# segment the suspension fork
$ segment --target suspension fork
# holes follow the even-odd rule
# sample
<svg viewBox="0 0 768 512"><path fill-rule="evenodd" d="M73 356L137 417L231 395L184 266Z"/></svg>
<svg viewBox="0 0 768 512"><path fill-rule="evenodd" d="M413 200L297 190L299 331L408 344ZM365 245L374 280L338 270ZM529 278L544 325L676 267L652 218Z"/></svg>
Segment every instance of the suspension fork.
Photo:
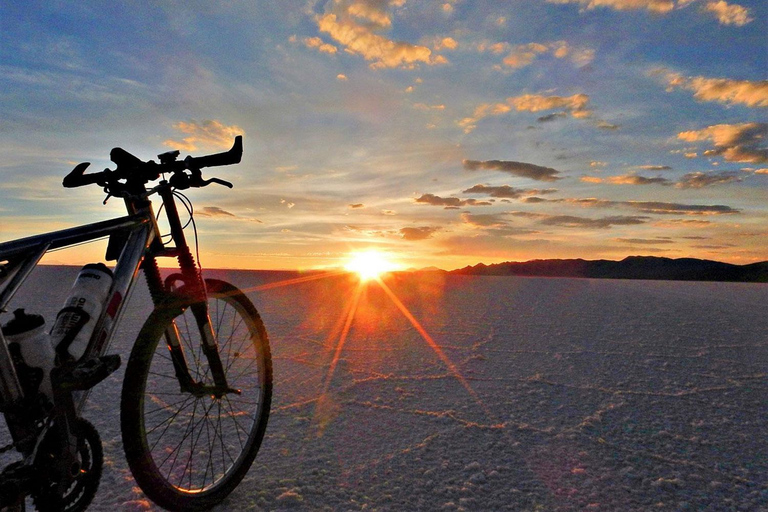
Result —
<svg viewBox="0 0 768 512"><path fill-rule="evenodd" d="M183 348L178 330L175 323L171 323L165 334L176 373L182 390L198 395L212 394L219 397L228 392L237 392L228 386L216 339L211 322L208 309L207 294L204 282L189 248L181 223L171 187L160 187L159 194L163 201L175 246L173 251L178 260L183 283L183 298L188 301L201 337L202 349L207 359L214 383L212 387L192 379L183 352ZM153 300L161 295L160 290L164 289L154 256L148 256L145 262L145 271Z"/></svg>

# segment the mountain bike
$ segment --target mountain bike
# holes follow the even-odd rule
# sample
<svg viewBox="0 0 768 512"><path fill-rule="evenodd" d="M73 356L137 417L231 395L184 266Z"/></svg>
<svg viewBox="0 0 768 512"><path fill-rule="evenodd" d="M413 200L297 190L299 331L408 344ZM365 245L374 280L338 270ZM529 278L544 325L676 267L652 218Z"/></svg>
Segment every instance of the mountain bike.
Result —
<svg viewBox="0 0 768 512"><path fill-rule="evenodd" d="M41 371L28 365L0 331L0 410L4 415L12 441L0 451L16 450L21 457L0 472L0 510L23 510L27 495L40 511L85 511L98 490L104 456L98 432L81 414L90 390L120 366L120 356L106 353L127 300L140 272L144 274L154 307L131 349L121 392L120 419L125 458L137 483L151 500L169 510L205 510L219 503L236 488L250 467L264 438L271 403L272 367L267 332L253 303L237 287L217 279L204 279L186 238L177 203L185 205L193 222L191 204L181 190L217 184L232 188L232 184L218 178L202 179L202 168L240 163L243 137L238 136L227 152L179 160L179 150L158 155L159 162L143 161L119 147L112 150L109 157L117 168L86 174L89 163L78 164L62 181L65 188L99 184L110 197L123 198L128 216L11 241L0 244L0 312L4 312L16 292L47 251L108 237L105 261L114 263L113 280L82 357L74 358L63 341L56 347L48 397L41 390ZM158 257L176 258L178 269L169 274L160 270ZM158 222L160 212L165 211L170 240L164 241ZM157 216L153 210L152 195L161 199Z"/></svg>

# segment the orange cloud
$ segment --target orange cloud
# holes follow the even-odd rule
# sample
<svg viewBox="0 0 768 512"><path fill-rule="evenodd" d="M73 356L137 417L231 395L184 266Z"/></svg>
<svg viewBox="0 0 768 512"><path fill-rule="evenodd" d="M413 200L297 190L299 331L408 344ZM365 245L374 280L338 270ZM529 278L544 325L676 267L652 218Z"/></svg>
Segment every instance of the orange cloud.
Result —
<svg viewBox="0 0 768 512"><path fill-rule="evenodd" d="M548 3L565 4L575 3L581 5L586 10L592 10L600 7L611 8L617 10L635 10L644 9L658 13L665 13L675 9L675 2L671 0L547 0Z"/></svg>
<svg viewBox="0 0 768 512"><path fill-rule="evenodd" d="M685 77L677 73L669 72L664 76L667 83L667 90L671 91L677 88L693 91L695 98L701 101L714 101L727 104L740 104L750 107L768 107L768 80L758 81L735 80L720 78L708 78L700 76L690 77Z"/></svg>
<svg viewBox="0 0 768 512"><path fill-rule="evenodd" d="M371 68L413 68L420 63L429 64L437 64L446 62L442 56L434 56L429 48L405 42L391 40L378 33L391 27L392 21L387 8L401 6L404 2L400 0L341 0L332 3L329 11L317 18L319 30L327 34L350 53L360 55L371 62Z"/></svg>
<svg viewBox="0 0 768 512"><path fill-rule="evenodd" d="M729 4L722 0L719 1L711 1L706 4L704 8L707 11L713 13L721 24L726 25L731 25L742 26L754 20L749 15L749 9L735 4Z"/></svg>
<svg viewBox="0 0 768 512"><path fill-rule="evenodd" d="M303 40L304 44L309 48L314 48L321 52L326 53L333 54L337 53L338 49L336 46L323 42L321 38L317 37L308 37Z"/></svg>
<svg viewBox="0 0 768 512"><path fill-rule="evenodd" d="M691 142L711 140L716 148L704 152L706 156L721 155L728 161L755 163L768 162L768 149L765 145L768 134L768 123L744 123L735 125L725 124L714 125L701 130L681 132L677 135L680 140Z"/></svg>
<svg viewBox="0 0 768 512"><path fill-rule="evenodd" d="M194 151L200 148L216 149L229 148L232 144L235 136L244 134L244 130L236 125L227 126L216 120L204 120L200 122L194 121L176 123L173 127L183 133L189 135L180 141L169 139L163 142L164 145L175 149L187 151Z"/></svg>
<svg viewBox="0 0 768 512"><path fill-rule="evenodd" d="M506 66L515 69L521 68L529 65L540 55L549 53L559 59L570 57L571 61L578 66L584 66L590 63L594 58L594 50L582 48L573 48L565 41L557 41L550 43L531 43L515 46L503 61Z"/></svg>
<svg viewBox="0 0 768 512"><path fill-rule="evenodd" d="M540 112L545 110L564 109L576 118L586 118L592 116L592 111L586 108L590 98L585 94L575 94L568 97L526 94L516 97L508 97L504 103L491 103L478 105L472 116L460 120L458 124L463 127L467 134L476 128L476 123L485 117L504 114L510 112L513 108L518 111Z"/></svg>

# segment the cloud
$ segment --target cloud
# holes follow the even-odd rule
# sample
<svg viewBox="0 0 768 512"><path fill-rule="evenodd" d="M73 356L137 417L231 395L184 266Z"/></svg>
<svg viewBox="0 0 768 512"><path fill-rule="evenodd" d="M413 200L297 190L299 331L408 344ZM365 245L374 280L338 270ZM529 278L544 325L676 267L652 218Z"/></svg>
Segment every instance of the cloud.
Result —
<svg viewBox="0 0 768 512"><path fill-rule="evenodd" d="M703 153L707 156L720 155L728 161L755 163L768 162L768 147L765 146L768 135L768 123L745 123L741 124L722 124L710 126L702 130L689 131L678 133L678 139L691 142L711 140L716 148Z"/></svg>
<svg viewBox="0 0 768 512"><path fill-rule="evenodd" d="M554 121L554 120L567 117L567 114L564 112L558 112L550 114L537 118L537 122L543 123L546 122Z"/></svg>
<svg viewBox="0 0 768 512"><path fill-rule="evenodd" d="M650 178L633 174L603 178L590 176L584 176L580 178L581 181L589 183L604 183L618 185L651 185L655 184L665 186L673 185L679 189L702 188L708 186L741 181L738 171L723 171L710 173L696 172L685 174L679 181L675 183L671 180L660 176Z"/></svg>
<svg viewBox="0 0 768 512"><path fill-rule="evenodd" d="M212 206L207 206L200 209L196 209L195 214L206 217L236 217L235 215L229 212L218 207Z"/></svg>
<svg viewBox="0 0 768 512"><path fill-rule="evenodd" d="M348 207L350 209L360 209L365 207L364 204L360 203L356 203L352 204L349 204Z"/></svg>
<svg viewBox="0 0 768 512"><path fill-rule="evenodd" d="M326 43L322 39L318 37L308 37L303 39L303 43L309 48L314 48L323 53L333 54L337 53L338 49L336 46Z"/></svg>
<svg viewBox="0 0 768 512"><path fill-rule="evenodd" d="M665 165L643 165L638 167L639 169L648 170L653 170L657 171L664 170L669 170L673 169L669 166Z"/></svg>
<svg viewBox="0 0 768 512"><path fill-rule="evenodd" d="M441 229L438 227L422 226L424 227L405 227L400 229L399 231L403 239L411 241L422 240L430 238L434 233Z"/></svg>
<svg viewBox="0 0 768 512"><path fill-rule="evenodd" d="M585 208L628 208L638 210L642 213L655 214L711 215L721 215L740 214L741 210L724 205L698 205L653 201L616 201L594 198L578 198L556 199L551 200L535 197L524 199L525 203L566 203Z"/></svg>
<svg viewBox="0 0 768 512"><path fill-rule="evenodd" d="M594 60L594 50L585 48L576 48L572 47L565 41L558 41L547 43L531 43L518 45L513 47L510 52L503 60L503 64L509 68L518 69L530 65L539 55L550 54L559 59L569 58L575 64L580 67L586 66Z"/></svg>
<svg viewBox="0 0 768 512"><path fill-rule="evenodd" d="M647 239L635 238L616 238L615 240L618 242L640 245L672 244L676 242L673 240L666 238Z"/></svg>
<svg viewBox="0 0 768 512"><path fill-rule="evenodd" d="M569 114L575 118L588 118L592 116L592 111L587 108L590 97L585 94L576 94L567 97L557 96L547 96L535 94L526 94L520 96L507 98L503 103L488 103L482 104L475 108L472 116L460 120L458 124L468 133L475 129L477 122L486 117L506 114L513 110L520 111L537 112L558 109L563 109L562 115ZM538 119L543 122L554 119L554 117L544 116Z"/></svg>
<svg viewBox="0 0 768 512"><path fill-rule="evenodd" d="M454 39L450 37L445 37L437 41L434 46L436 50L446 49L453 50L458 48L458 42Z"/></svg>
<svg viewBox="0 0 768 512"><path fill-rule="evenodd" d="M644 213L667 214L706 215L720 215L737 214L741 211L725 205L696 205L648 201L626 201L618 203L621 205L631 207L639 210Z"/></svg>
<svg viewBox="0 0 768 512"><path fill-rule="evenodd" d="M722 78L709 78L701 76L686 77L678 73L658 70L654 73L664 73L664 77L667 87L667 91L672 91L676 89L682 89L692 91L696 99L702 101L718 102L731 105L741 104L750 107L768 107L768 80L757 81L737 80Z"/></svg>
<svg viewBox="0 0 768 512"><path fill-rule="evenodd" d="M617 10L636 10L645 9L652 12L659 13L665 13L675 9L675 2L671 0L547 0L548 3L561 4L569 4L573 3L581 5L586 10L590 10L598 8L611 8Z"/></svg>
<svg viewBox="0 0 768 512"><path fill-rule="evenodd" d="M669 185L672 183L669 179L659 176L651 178L633 174L628 175L607 177L604 181L611 184L622 185L650 185L654 184L663 185Z"/></svg>
<svg viewBox="0 0 768 512"><path fill-rule="evenodd" d="M505 218L506 214L479 214L463 213L461 216L463 222L475 227L487 228L491 227L495 228L507 226L507 222Z"/></svg>
<svg viewBox="0 0 768 512"><path fill-rule="evenodd" d="M186 122L179 122L173 125L176 130L189 135L180 141L169 139L163 142L163 145L176 149L187 151L194 151L200 148L217 149L227 148L231 147L235 136L245 134L244 130L236 125L227 126L220 122L215 120L205 120L198 122L193 120Z"/></svg>
<svg viewBox="0 0 768 512"><path fill-rule="evenodd" d="M380 34L380 32L390 29L393 23L388 8L402 6L403 0L337 0L329 3L325 13L318 16L316 20L320 31L326 33L350 53L360 55L371 63L371 68L413 68L421 63L431 65L446 62L444 58L433 54L429 48L401 41L394 41Z"/></svg>
<svg viewBox="0 0 768 512"><path fill-rule="evenodd" d="M494 186L490 186L479 184L463 191L465 193L487 194L491 197L515 199L526 196L548 194L557 192L557 189L546 189L542 190L530 189L518 189L508 185Z"/></svg>
<svg viewBox="0 0 768 512"><path fill-rule="evenodd" d="M442 197L431 194L424 194L415 200L416 203L427 204L435 206L443 206L448 209L457 208L465 206L489 206L493 204L487 201L480 201L473 199L462 199L455 197Z"/></svg>
<svg viewBox="0 0 768 512"><path fill-rule="evenodd" d="M636 225L643 224L649 221L651 217L643 216L609 216L597 218L591 218L569 215L554 215L525 212L512 212L511 215L519 216L533 219L538 223L543 225L573 228L608 229L615 225Z"/></svg>
<svg viewBox="0 0 768 512"><path fill-rule="evenodd" d="M486 170L496 170L518 176L533 179L539 181L552 182L563 178L558 176L560 172L554 169L533 164L513 161L492 160L486 161L464 160L463 165L466 170L474 171L479 169Z"/></svg>
<svg viewBox="0 0 768 512"><path fill-rule="evenodd" d="M722 0L718 1L709 1L704 7L705 11L713 13L720 23L724 25L731 25L742 26L754 20L749 15L749 10L742 6L735 4L729 4Z"/></svg>
<svg viewBox="0 0 768 512"><path fill-rule="evenodd" d="M708 173L700 172L696 172L685 174L675 186L676 188L687 189L694 188L696 189L716 185L724 184L741 181L737 171L723 171L721 172L712 172Z"/></svg>

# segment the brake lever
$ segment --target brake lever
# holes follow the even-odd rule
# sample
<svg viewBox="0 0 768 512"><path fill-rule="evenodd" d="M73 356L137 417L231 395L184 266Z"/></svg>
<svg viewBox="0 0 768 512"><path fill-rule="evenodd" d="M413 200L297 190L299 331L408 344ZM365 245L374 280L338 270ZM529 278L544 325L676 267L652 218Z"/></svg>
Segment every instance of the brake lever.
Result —
<svg viewBox="0 0 768 512"><path fill-rule="evenodd" d="M214 183L225 186L226 187L231 189L233 188L233 184L227 181L217 178L213 178L206 180L202 181L201 187L202 186L206 186L212 183Z"/></svg>

